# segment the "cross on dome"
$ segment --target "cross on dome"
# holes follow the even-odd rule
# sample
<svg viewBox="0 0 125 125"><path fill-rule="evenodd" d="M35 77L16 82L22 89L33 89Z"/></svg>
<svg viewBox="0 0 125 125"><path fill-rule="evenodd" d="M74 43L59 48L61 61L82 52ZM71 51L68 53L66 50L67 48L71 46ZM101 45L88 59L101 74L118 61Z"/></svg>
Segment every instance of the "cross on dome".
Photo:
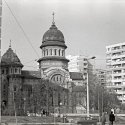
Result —
<svg viewBox="0 0 125 125"><path fill-rule="evenodd" d="M11 39L10 41L9 48L11 48Z"/></svg>
<svg viewBox="0 0 125 125"><path fill-rule="evenodd" d="M54 19L55 13L53 11L52 16L53 14L53 19L52 24L55 25L55 23Z"/></svg>

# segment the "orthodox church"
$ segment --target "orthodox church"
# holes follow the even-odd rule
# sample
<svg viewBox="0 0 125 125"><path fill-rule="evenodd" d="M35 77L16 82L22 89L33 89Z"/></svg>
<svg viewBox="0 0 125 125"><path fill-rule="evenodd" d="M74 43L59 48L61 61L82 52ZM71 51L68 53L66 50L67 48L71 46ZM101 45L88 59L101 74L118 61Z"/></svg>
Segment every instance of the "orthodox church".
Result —
<svg viewBox="0 0 125 125"><path fill-rule="evenodd" d="M38 112L38 109L34 106L37 105L38 108L38 104L39 102L40 107L39 110L41 110L41 108L46 108L48 112L53 112L53 107L60 107L60 104L64 112L64 109L69 112L76 112L77 106L81 104L80 101L86 106L86 99L85 88L81 89L81 85L80 88L80 92L77 85L76 87L76 83L83 83L83 77L81 73L75 72L69 72L68 69L68 64L69 60L65 58L65 51L67 47L65 43L65 40L63 34L56 26L54 20L53 20L52 24L48 31L45 32L43 36L42 43L40 47L42 52L42 55L40 59L38 59L39 66L39 70L37 71L33 71L23 70L23 65L20 60L16 53L12 50L11 45L10 45L8 50L3 54L1 61L1 79L2 83L1 87L2 93L2 114L5 115L13 115L15 111L19 112L16 114L20 115L24 114L28 111L34 112ZM37 98L34 93L41 94L40 96L43 101L47 97L48 100L45 100L45 103L41 102L41 100L38 100L38 103L37 103ZM67 108L67 104L69 106L69 110L64 108ZM49 84L49 88L47 90L46 88ZM49 96L48 94L49 90L51 94ZM42 85L41 89L40 87L37 85ZM36 100L32 102L34 98ZM57 89L53 89L53 86L55 88ZM77 100L79 97L79 101ZM33 102L36 102L37 104L36 104ZM40 90L38 91L39 88ZM55 92L52 91L54 90ZM80 100L83 99L82 101Z"/></svg>

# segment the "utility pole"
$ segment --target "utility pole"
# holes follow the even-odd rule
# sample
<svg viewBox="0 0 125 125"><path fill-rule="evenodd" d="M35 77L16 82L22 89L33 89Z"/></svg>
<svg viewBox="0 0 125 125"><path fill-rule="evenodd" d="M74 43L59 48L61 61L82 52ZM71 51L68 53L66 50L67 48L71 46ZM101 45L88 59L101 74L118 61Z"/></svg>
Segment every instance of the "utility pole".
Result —
<svg viewBox="0 0 125 125"><path fill-rule="evenodd" d="M46 80L47 84L47 115L49 115L49 80L48 79Z"/></svg>
<svg viewBox="0 0 125 125"><path fill-rule="evenodd" d="M1 122L1 118L2 112L1 107L2 101L1 97L2 91L2 76L1 72L2 74L1 70L2 66L1 68L1 36L0 37L0 124ZM0 28L0 35L1 35L1 31L2 27L1 29L2 25L2 0L0 0L0 11L1 9L0 16L0 23L1 21Z"/></svg>
<svg viewBox="0 0 125 125"><path fill-rule="evenodd" d="M87 73L87 116L89 119L89 71L88 73L89 68L88 66ZM95 59L97 57L94 56L92 57L87 59L88 62L91 58L92 59ZM89 64L90 63L88 63L88 64Z"/></svg>

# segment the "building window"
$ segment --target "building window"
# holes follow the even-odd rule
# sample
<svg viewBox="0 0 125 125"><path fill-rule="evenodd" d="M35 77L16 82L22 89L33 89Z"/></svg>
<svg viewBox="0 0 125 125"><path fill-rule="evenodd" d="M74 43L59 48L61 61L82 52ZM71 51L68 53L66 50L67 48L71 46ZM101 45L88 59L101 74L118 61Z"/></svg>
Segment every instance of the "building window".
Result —
<svg viewBox="0 0 125 125"><path fill-rule="evenodd" d="M45 56L45 50L43 50L43 56Z"/></svg>
<svg viewBox="0 0 125 125"><path fill-rule="evenodd" d="M55 53L56 56L57 52L56 54L57 50L57 49L54 49Z"/></svg>
<svg viewBox="0 0 125 125"><path fill-rule="evenodd" d="M62 50L62 56L64 56L64 50Z"/></svg>
<svg viewBox="0 0 125 125"><path fill-rule="evenodd" d="M2 74L4 74L4 68L2 71Z"/></svg>
<svg viewBox="0 0 125 125"><path fill-rule="evenodd" d="M53 77L53 81L55 81L55 77Z"/></svg>
<svg viewBox="0 0 125 125"><path fill-rule="evenodd" d="M16 67L15 69L15 73L17 73L18 69Z"/></svg>
<svg viewBox="0 0 125 125"><path fill-rule="evenodd" d="M46 55L48 55L48 49L46 49Z"/></svg>
<svg viewBox="0 0 125 125"><path fill-rule="evenodd" d="M60 55L60 48L59 50L59 57Z"/></svg>

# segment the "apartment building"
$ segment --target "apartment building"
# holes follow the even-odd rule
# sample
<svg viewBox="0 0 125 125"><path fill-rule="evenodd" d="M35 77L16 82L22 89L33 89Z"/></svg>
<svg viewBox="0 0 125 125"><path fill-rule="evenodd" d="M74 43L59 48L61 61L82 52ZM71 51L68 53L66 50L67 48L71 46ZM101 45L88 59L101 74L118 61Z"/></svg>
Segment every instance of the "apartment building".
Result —
<svg viewBox="0 0 125 125"><path fill-rule="evenodd" d="M84 56L80 55L75 56L69 55L65 58L69 59L68 68L70 72L79 72L83 74L84 83L88 82L87 81L87 71L89 73L89 77L90 76L93 70L93 65L89 62L91 61L87 61L89 60Z"/></svg>
<svg viewBox="0 0 125 125"><path fill-rule="evenodd" d="M117 44L106 46L106 57L107 73L107 87L110 88L115 91L118 95L119 100L123 103L125 103L125 43L119 43Z"/></svg>
<svg viewBox="0 0 125 125"><path fill-rule="evenodd" d="M101 85L105 86L106 84L106 70L100 69L95 69L95 74L96 74L100 85Z"/></svg>

